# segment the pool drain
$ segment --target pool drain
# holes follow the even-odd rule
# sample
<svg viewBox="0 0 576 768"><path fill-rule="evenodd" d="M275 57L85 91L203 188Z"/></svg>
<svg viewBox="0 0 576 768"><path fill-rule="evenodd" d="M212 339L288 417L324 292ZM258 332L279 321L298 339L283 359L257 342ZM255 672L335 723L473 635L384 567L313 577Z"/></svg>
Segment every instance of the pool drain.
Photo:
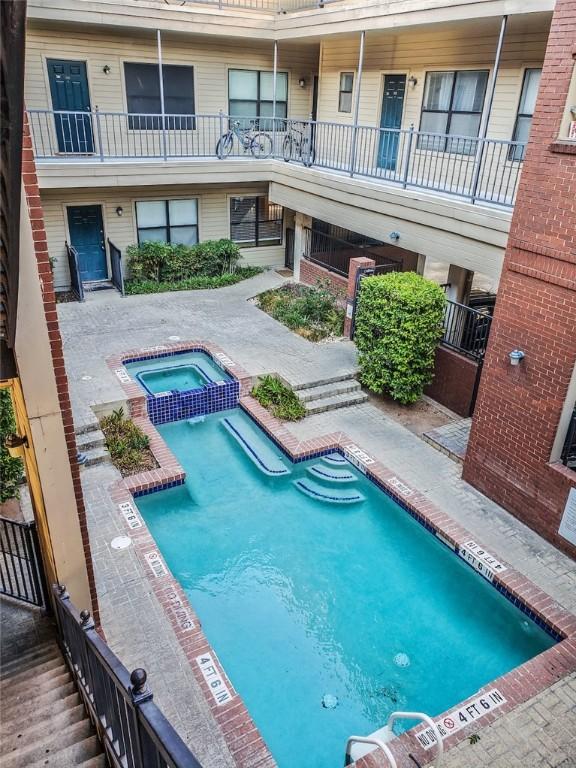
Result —
<svg viewBox="0 0 576 768"><path fill-rule="evenodd" d="M393 660L396 665L401 668L405 668L409 666L411 662L409 656L405 653L402 652L395 655Z"/></svg>
<svg viewBox="0 0 576 768"><path fill-rule="evenodd" d="M331 694L325 694L322 699L322 706L327 709L334 709L338 705L338 701L337 697Z"/></svg>
<svg viewBox="0 0 576 768"><path fill-rule="evenodd" d="M111 541L111 545L112 549L117 550L122 550L127 548L131 546L132 541L129 537L125 536L118 536Z"/></svg>

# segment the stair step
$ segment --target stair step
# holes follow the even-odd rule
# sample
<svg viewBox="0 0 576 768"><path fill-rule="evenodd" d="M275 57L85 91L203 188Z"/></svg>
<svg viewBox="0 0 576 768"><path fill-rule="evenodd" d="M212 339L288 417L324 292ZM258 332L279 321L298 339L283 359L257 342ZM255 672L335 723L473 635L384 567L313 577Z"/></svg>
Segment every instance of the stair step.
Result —
<svg viewBox="0 0 576 768"><path fill-rule="evenodd" d="M92 466L104 463L110 460L110 456L107 450L104 446L98 446L81 452L86 455L86 461L81 465L85 467Z"/></svg>
<svg viewBox="0 0 576 768"><path fill-rule="evenodd" d="M335 488L327 488L307 478L292 481L297 489L309 496L320 501L336 504L349 504L362 502L366 499L360 492L351 489Z"/></svg>
<svg viewBox="0 0 576 768"><path fill-rule="evenodd" d="M358 405L368 400L368 395L361 391L357 391L311 401L304 403L307 415L310 415L340 408L351 406Z"/></svg>
<svg viewBox="0 0 576 768"><path fill-rule="evenodd" d="M56 686L45 692L39 695L35 694L33 698L28 697L16 702L11 701L9 709L2 719L7 718L9 713L11 721L18 721L23 718L35 718L37 709L46 705L53 704L75 692L76 689L73 681L69 679L69 682ZM7 701L3 698L2 705L3 710L6 707Z"/></svg>
<svg viewBox="0 0 576 768"><path fill-rule="evenodd" d="M14 733L20 728L23 717L26 717L30 720L30 725L35 724L39 724L43 721L68 710L74 709L82 701L80 695L71 682L67 687L69 690L67 695L63 694L61 698L44 702L35 699L34 706L23 716L18 714L20 712L13 713L11 708L6 708L6 712L2 718L2 722L0 726L0 737L7 738ZM6 719L9 715L10 719Z"/></svg>
<svg viewBox="0 0 576 768"><path fill-rule="evenodd" d="M318 400L332 397L337 395L356 391L360 391L360 384L357 380L352 378L337 382L319 385L303 389L296 392L297 395L301 402L306 403L314 400Z"/></svg>
<svg viewBox="0 0 576 768"><path fill-rule="evenodd" d="M51 755L53 759L60 755L69 747L75 747L82 752L82 743L94 734L94 728L89 718L85 717L61 730L50 732L32 742L24 743L15 750L3 756L2 761L2 768L21 768L25 765L30 765L40 760L47 760ZM61 760L52 764L61 766L66 764ZM93 756L97 752L86 754L83 759Z"/></svg>
<svg viewBox="0 0 576 768"><path fill-rule="evenodd" d="M231 416L220 420L221 424L238 444L255 465L265 474L272 477L277 477L291 474L291 470L286 466L280 450L273 447L259 434L256 427L252 427L243 420L237 417Z"/></svg>
<svg viewBox="0 0 576 768"><path fill-rule="evenodd" d="M14 704L18 704L21 700L25 700L33 691L35 697L40 696L50 691L55 687L59 687L65 684L72 679L67 666L63 664L58 668L44 673L38 676L38 679L33 678L27 678L17 682L13 686L9 683L2 688L2 695L5 702L9 700Z"/></svg>
<svg viewBox="0 0 576 768"><path fill-rule="evenodd" d="M102 753L83 762L78 764L82 768L108 768L109 764L103 751Z"/></svg>
<svg viewBox="0 0 576 768"><path fill-rule="evenodd" d="M101 447L105 445L105 437L102 431L97 429L86 432L76 435L76 442L78 451L85 452L93 448Z"/></svg>
<svg viewBox="0 0 576 768"><path fill-rule="evenodd" d="M292 389L297 392L308 389L321 386L350 380L356 378L357 372L348 372L350 373L341 374L320 379L313 382L308 382L297 384L291 384Z"/></svg>
<svg viewBox="0 0 576 768"><path fill-rule="evenodd" d="M348 461L341 455L335 452L334 453L328 454L322 457L322 461L326 464L330 466L336 466L342 468L348 466Z"/></svg>
<svg viewBox="0 0 576 768"><path fill-rule="evenodd" d="M342 469L334 467L329 467L324 464L317 463L307 468L307 472L317 480L331 483L344 484L355 482L358 478L348 469Z"/></svg>
<svg viewBox="0 0 576 768"><path fill-rule="evenodd" d="M27 651L21 652L17 651L11 655L2 659L0 670L1 672L0 679L7 677L16 672L20 672L50 659L62 656L58 645L54 640L50 642L34 647Z"/></svg>
<svg viewBox="0 0 576 768"><path fill-rule="evenodd" d="M26 744L48 739L51 735L64 729L71 725L80 721L87 717L84 705L80 703L74 707L55 714L50 713L42 720L31 725L25 722L21 723L19 728L3 739L0 748L0 754L8 754Z"/></svg>
<svg viewBox="0 0 576 768"><path fill-rule="evenodd" d="M60 674L68 669L61 655L59 655L35 665L22 671L18 670L11 674L0 680L0 690L4 691L4 696L12 690L12 686L17 686L24 682L31 681L35 684L37 679L42 679L44 675L52 673L53 677L55 672Z"/></svg>
<svg viewBox="0 0 576 768"><path fill-rule="evenodd" d="M89 765L91 760L97 756L102 756L102 748L97 736L93 735L77 743L75 743L65 748L46 754L38 760L32 763L27 764L25 768L67 768L70 766L82 766L85 768ZM105 761L104 763L96 763L96 765L106 765Z"/></svg>

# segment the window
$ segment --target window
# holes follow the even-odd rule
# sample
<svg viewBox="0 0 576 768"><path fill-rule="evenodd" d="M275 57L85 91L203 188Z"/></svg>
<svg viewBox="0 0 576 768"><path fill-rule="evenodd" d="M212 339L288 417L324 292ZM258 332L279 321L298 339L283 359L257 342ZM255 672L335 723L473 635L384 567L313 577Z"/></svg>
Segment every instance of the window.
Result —
<svg viewBox="0 0 576 768"><path fill-rule="evenodd" d="M339 96L338 109L339 112L350 113L352 110L352 98L354 78L354 72L342 72L340 76Z"/></svg>
<svg viewBox="0 0 576 768"><path fill-rule="evenodd" d="M488 71L479 71L466 70L454 72L427 72L426 77L420 127L422 133L445 134L434 136L418 136L418 149L432 149L463 154L473 154L476 150L476 141L466 141L460 138L449 139L444 135L462 137L474 137L478 136L488 77Z"/></svg>
<svg viewBox="0 0 576 768"><path fill-rule="evenodd" d="M241 247L280 245L282 241L283 217L283 210L281 206L269 202L266 196L258 197L235 197L230 200L230 238Z"/></svg>
<svg viewBox="0 0 576 768"><path fill-rule="evenodd" d="M129 129L158 130L162 128L162 120L154 115L161 115L159 65L124 62L124 67L128 112L132 114L129 118ZM171 115L165 119L166 127L174 130L195 129L193 114L195 113L193 67L176 65L162 65L165 115ZM189 115L192 117L180 117Z"/></svg>
<svg viewBox="0 0 576 768"><path fill-rule="evenodd" d="M198 242L197 199L181 199L179 200L157 201L144 201L136 202L136 210L138 242L151 241L157 241L178 244L192 245Z"/></svg>
<svg viewBox="0 0 576 768"><path fill-rule="evenodd" d="M540 80L542 69L525 69L521 94L512 140L522 142L528 141ZM511 146L508 159L520 161L524 159L525 151L525 146Z"/></svg>
<svg viewBox="0 0 576 768"><path fill-rule="evenodd" d="M247 70L229 70L228 77L229 111L230 116L248 118L243 123L242 127L249 128L251 118L272 117L273 113L273 73ZM276 82L276 118L287 118L287 107L288 77L287 73L277 73ZM261 120L256 122L261 129L270 130L272 126L272 120Z"/></svg>

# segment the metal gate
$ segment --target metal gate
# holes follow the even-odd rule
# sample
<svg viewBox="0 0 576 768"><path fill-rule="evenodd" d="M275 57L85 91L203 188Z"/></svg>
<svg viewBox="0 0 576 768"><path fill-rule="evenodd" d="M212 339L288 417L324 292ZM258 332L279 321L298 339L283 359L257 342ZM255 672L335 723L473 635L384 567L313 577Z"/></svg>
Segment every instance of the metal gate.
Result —
<svg viewBox="0 0 576 768"><path fill-rule="evenodd" d="M36 527L34 522L18 522L0 517L0 593L21 601L34 605L48 607L45 578Z"/></svg>
<svg viewBox="0 0 576 768"><path fill-rule="evenodd" d="M285 247L285 267L289 269L293 270L294 266L294 246L295 230L292 228L286 228L285 235L286 246Z"/></svg>

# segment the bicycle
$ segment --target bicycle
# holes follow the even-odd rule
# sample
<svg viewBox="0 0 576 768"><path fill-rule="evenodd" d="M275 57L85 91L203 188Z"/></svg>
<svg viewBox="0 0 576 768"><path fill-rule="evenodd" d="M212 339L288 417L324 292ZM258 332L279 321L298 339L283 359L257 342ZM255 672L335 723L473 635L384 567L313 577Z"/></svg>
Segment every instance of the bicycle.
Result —
<svg viewBox="0 0 576 768"><path fill-rule="evenodd" d="M302 122L294 122L289 124L289 132L286 134L283 145L283 158L287 163L294 158L302 161L305 166L310 167L314 161L315 151L309 136L305 134L306 128L306 124ZM296 126L302 126L301 129Z"/></svg>
<svg viewBox="0 0 576 768"><path fill-rule="evenodd" d="M240 121L233 121L226 133L222 135L217 144L216 149L216 155L220 158L229 156L233 147L235 136L244 153L250 151L253 157L262 159L271 156L273 149L273 141L269 134L259 131L255 131L254 121L250 121L251 128L240 128Z"/></svg>

